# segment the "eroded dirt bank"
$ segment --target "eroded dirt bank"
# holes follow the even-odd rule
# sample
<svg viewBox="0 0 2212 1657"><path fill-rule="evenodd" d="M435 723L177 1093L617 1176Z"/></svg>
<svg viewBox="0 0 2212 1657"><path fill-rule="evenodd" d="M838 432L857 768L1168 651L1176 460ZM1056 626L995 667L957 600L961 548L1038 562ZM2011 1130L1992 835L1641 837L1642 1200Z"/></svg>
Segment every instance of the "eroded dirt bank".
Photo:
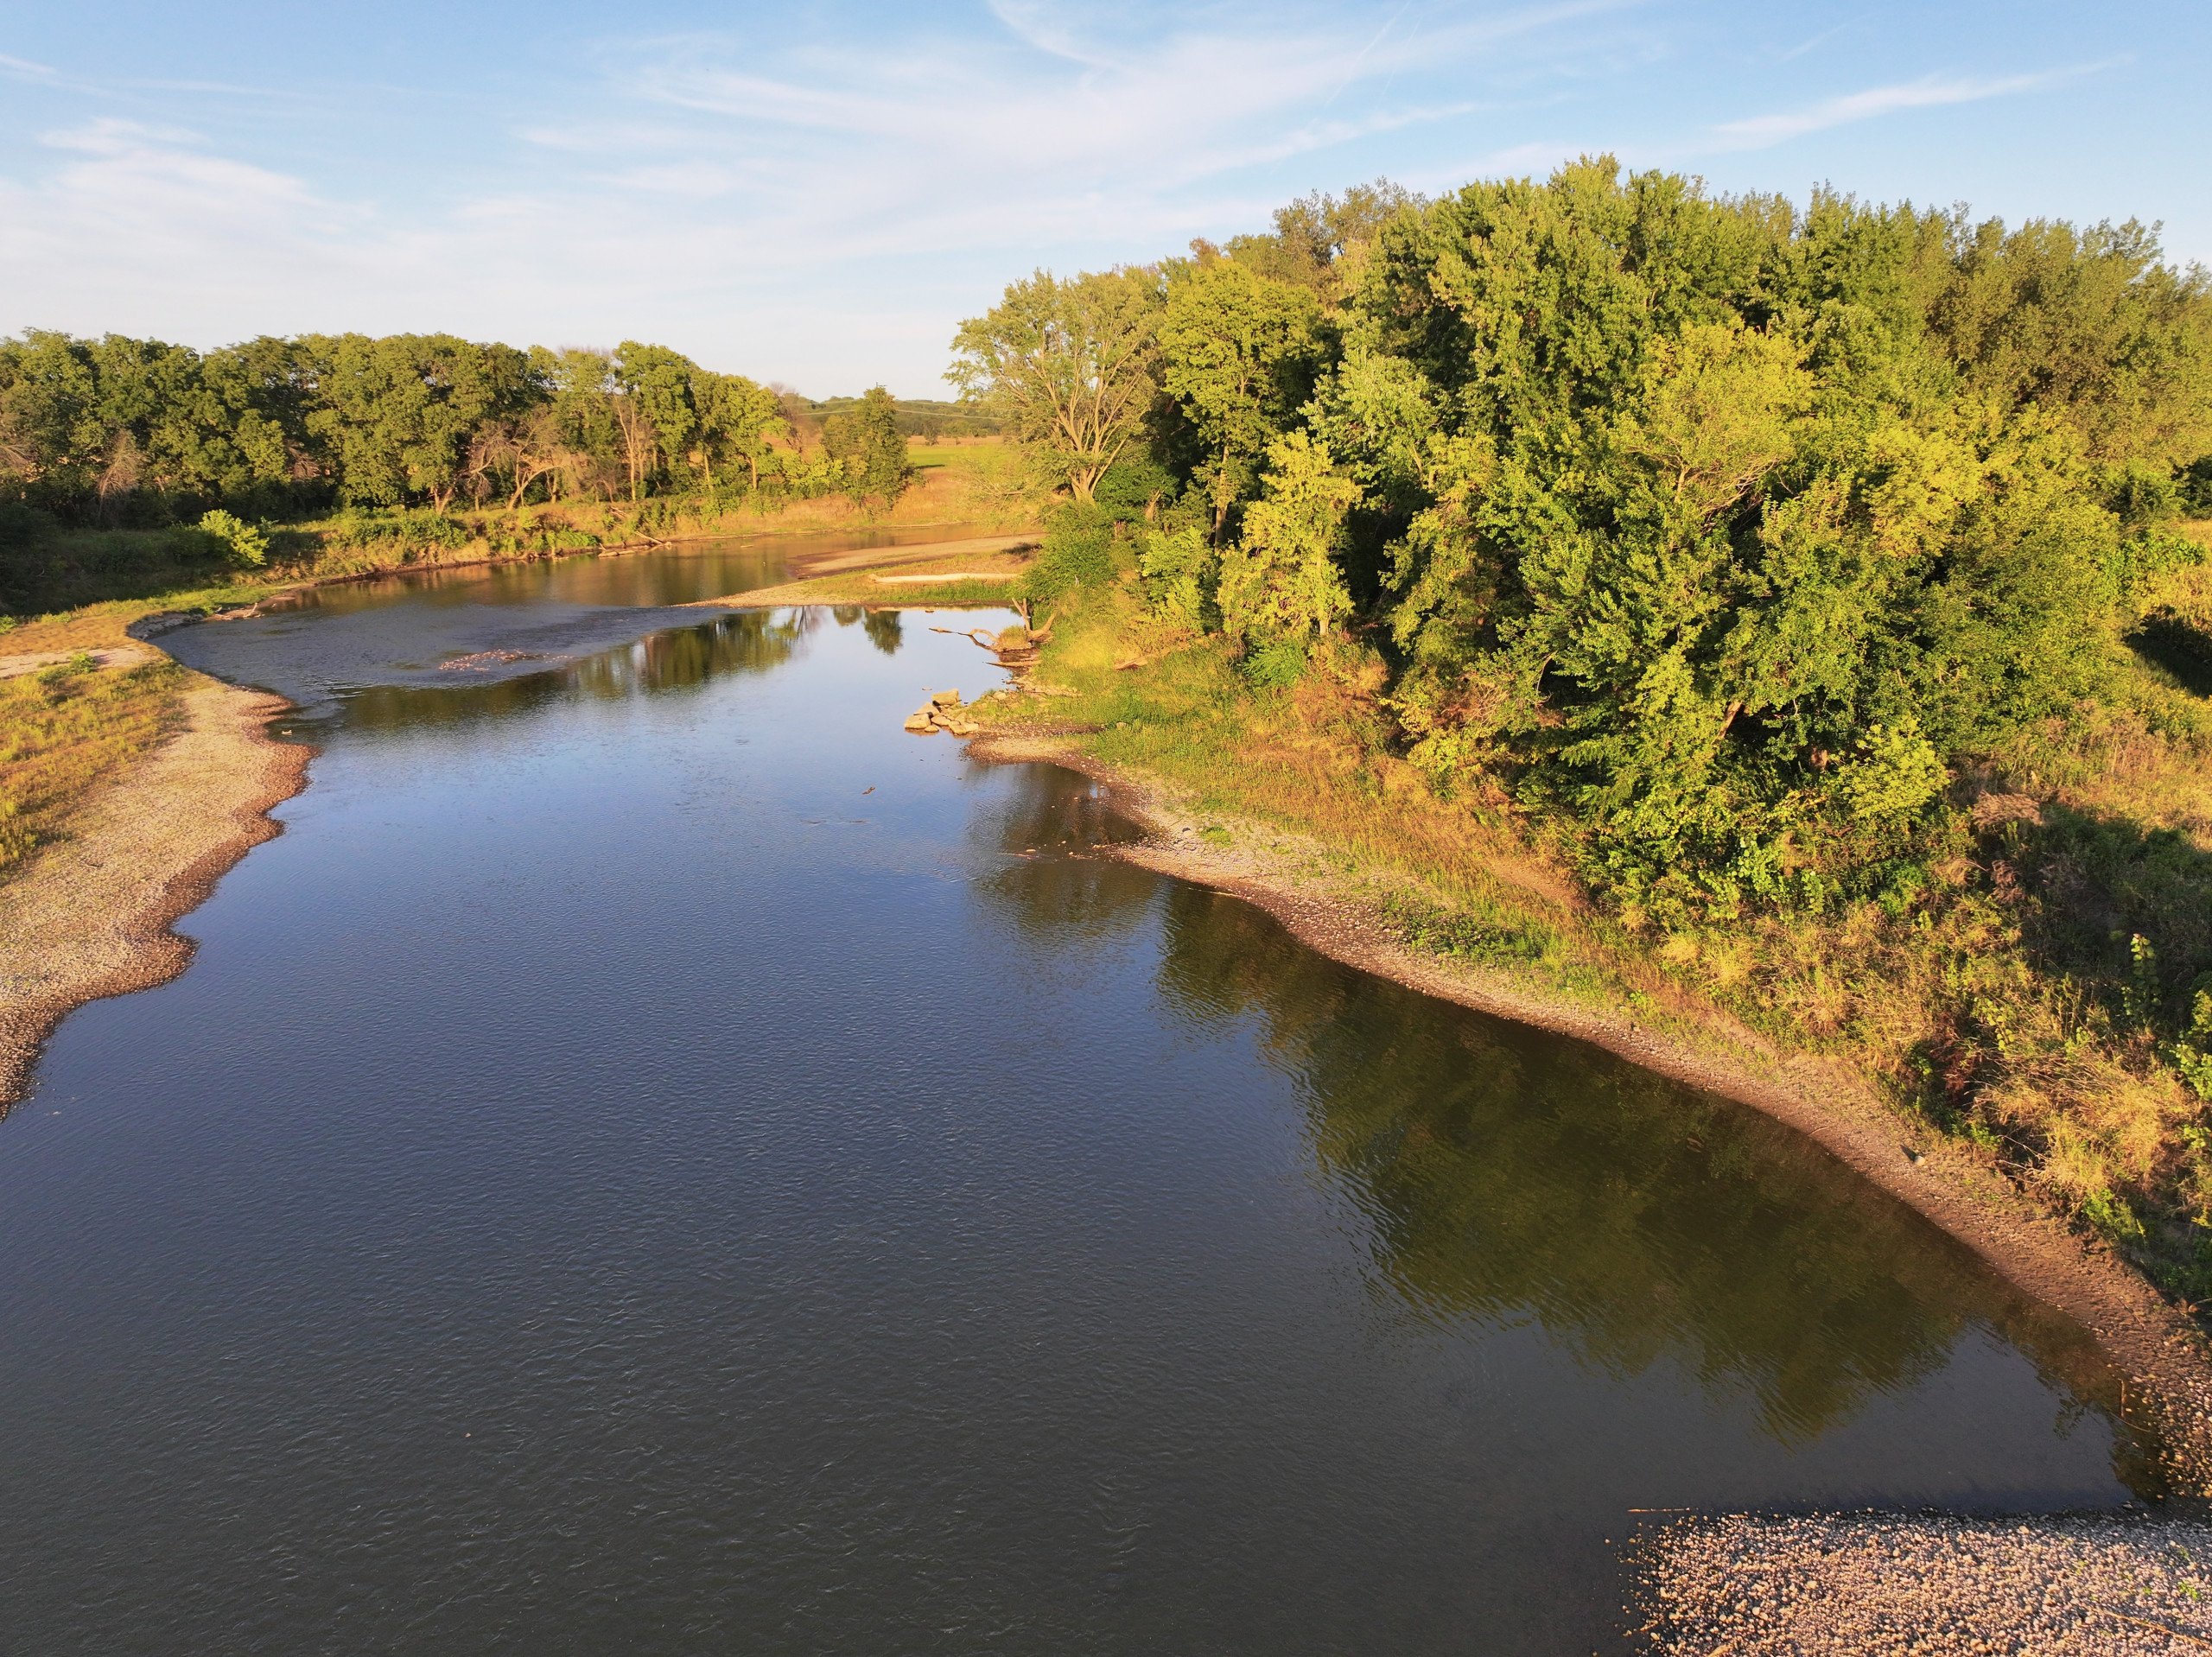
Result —
<svg viewBox="0 0 2212 1657"><path fill-rule="evenodd" d="M266 721L289 704L267 695L199 678L184 695L184 727L86 803L72 823L70 835L41 851L21 876L0 887L0 1110L23 1096L40 1045L66 1013L86 1002L151 987L177 975L189 961L193 946L171 929L246 851L279 831L265 813L301 789L310 750L271 740Z"/></svg>
<svg viewBox="0 0 2212 1657"><path fill-rule="evenodd" d="M1342 962L1446 1000L1587 1041L1653 1071L1751 1106L1799 1131L1973 1249L2014 1286L2082 1324L2127 1381L2126 1408L2163 1441L2176 1490L2212 1495L2212 1351L2194 1325L2137 1274L2037 1209L1995 1171L1898 1117L1849 1067L1775 1051L1746 1033L1739 1050L1722 1052L1654 1035L1624 1015L1548 997L1497 972L1410 950L1381 917L1372 894L1328 872L1323 850L1277 830L1235 834L1226 847L1212 844L1170 797L1112 771L1066 737L1006 733L976 738L969 752L981 761L1058 763L1107 784L1117 808L1151 831L1147 842L1112 849L1141 865L1237 895L1267 911L1304 943Z"/></svg>

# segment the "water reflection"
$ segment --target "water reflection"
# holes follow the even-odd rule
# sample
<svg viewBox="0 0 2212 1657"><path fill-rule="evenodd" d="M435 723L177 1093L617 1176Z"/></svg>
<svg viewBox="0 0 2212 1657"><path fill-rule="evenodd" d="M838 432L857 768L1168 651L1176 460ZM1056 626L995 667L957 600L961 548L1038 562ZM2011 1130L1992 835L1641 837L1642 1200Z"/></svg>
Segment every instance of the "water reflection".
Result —
<svg viewBox="0 0 2212 1657"><path fill-rule="evenodd" d="M2079 1400L2115 1420L2116 1473L2139 1492L2160 1487L2147 1447L2117 1421L2118 1381L2081 1329L2012 1290L1961 1248L1803 1140L1756 1112L1645 1072L1599 1051L1442 1004L1306 949L1254 906L1204 888L1166 882L1084 848L1132 834L1083 778L1030 766L982 833L1016 860L978 888L1032 938L1074 942L1130 932L1160 904L1164 912L1159 990L1181 1018L1211 1031L1256 1018L1270 1061L1293 1076L1307 1106L1318 1165L1366 1218L1377 1279L1414 1314L1441 1324L1538 1324L1587 1368L1619 1380L1675 1364L1717 1403L1749 1396L1759 1430L1782 1445L1803 1445L1835 1429L1878 1395L1906 1391L1944 1368L1970 1330L1994 1329Z"/></svg>
<svg viewBox="0 0 2212 1657"><path fill-rule="evenodd" d="M857 623L862 626L866 637L875 648L887 656L897 654L904 639L902 613L895 609L855 605L831 606L830 613L840 627L849 627Z"/></svg>
<svg viewBox="0 0 2212 1657"><path fill-rule="evenodd" d="M804 636L821 624L823 611L804 609L733 612L693 625L652 633L627 645L543 670L473 684L459 672L437 683L387 683L364 687L346 699L347 724L367 731L451 725L510 715L563 702L620 700L636 695L696 689L723 675L766 672L786 662Z"/></svg>
<svg viewBox="0 0 2212 1657"><path fill-rule="evenodd" d="M2115 1381L2082 1330L2011 1292L1963 1250L1801 1138L1752 1111L1634 1068L1600 1051L1447 1006L1298 947L1261 911L1215 892L1178 884L1167 895L1161 990L1185 1016L1205 1025L1256 1014L1274 1061L1294 1072L1309 1102L1316 1155L1372 1222L1380 1273L1406 1303L1430 1317L1535 1322L1594 1369L1624 1377L1665 1361L1683 1365L1715 1397L1748 1390L1763 1430L1783 1444L1805 1443L1839 1425L1875 1394L1906 1389L1944 1366L1964 1330L1998 1311L2005 1333L2076 1393L2108 1409L2117 1403ZM2140 1489L2151 1476L2136 1445L2122 1476Z"/></svg>
<svg viewBox="0 0 2212 1657"><path fill-rule="evenodd" d="M1009 766L991 806L978 812L976 839L994 848L1004 862L977 884L978 893L1025 935L1043 943L1064 941L1071 946L1129 933L1144 922L1162 887L1158 877L1114 857L1101 848L1141 838L1139 829L1112 810L1102 789L1053 765Z"/></svg>
<svg viewBox="0 0 2212 1657"><path fill-rule="evenodd" d="M861 619L864 631L873 644L884 655L896 655L903 641L903 612L887 609L874 609L868 612Z"/></svg>

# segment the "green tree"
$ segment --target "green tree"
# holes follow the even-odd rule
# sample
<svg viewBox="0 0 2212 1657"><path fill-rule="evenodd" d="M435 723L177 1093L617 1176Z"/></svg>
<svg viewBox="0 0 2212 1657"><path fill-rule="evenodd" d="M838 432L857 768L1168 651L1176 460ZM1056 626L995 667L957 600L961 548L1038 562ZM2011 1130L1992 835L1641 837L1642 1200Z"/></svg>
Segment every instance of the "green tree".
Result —
<svg viewBox="0 0 2212 1657"><path fill-rule="evenodd" d="M1240 543L1223 553L1217 599L1226 632L1248 642L1304 641L1323 633L1348 613L1351 605L1334 558L1345 513L1359 496L1357 486L1338 473L1327 448L1303 432L1294 432L1270 446L1264 496L1248 509Z"/></svg>
<svg viewBox="0 0 2212 1657"><path fill-rule="evenodd" d="M451 503L466 479L470 443L484 420L519 409L530 398L529 364L524 354L505 346L478 346L449 335L397 336L378 339L351 334L306 342L319 358L315 405L306 423L332 453L342 498L366 505L398 505L423 499L440 511Z"/></svg>
<svg viewBox="0 0 2212 1657"><path fill-rule="evenodd" d="M750 489L758 492L763 464L770 461L778 441L790 440L791 427L775 392L742 376L704 374L694 392L699 413L701 462L712 487L712 468L717 460L745 464Z"/></svg>
<svg viewBox="0 0 2212 1657"><path fill-rule="evenodd" d="M1303 288L1332 308L1341 303L1356 286L1361 258L1384 225L1402 211L1419 206L1421 198L1383 178L1369 184L1351 186L1339 197L1314 191L1275 212L1271 233L1234 237L1224 250L1230 259L1267 278ZM1211 251L1210 245L1199 244L1193 251Z"/></svg>
<svg viewBox="0 0 2212 1657"><path fill-rule="evenodd" d="M1007 287L1001 302L983 316L963 322L953 342L955 361L947 374L967 399L995 413L1080 503L1092 500L1099 479L1139 439L1157 390L1154 377L1155 337L1164 297L1160 279L1149 270L1124 269L1064 279L1042 271Z"/></svg>
<svg viewBox="0 0 2212 1657"><path fill-rule="evenodd" d="M899 431L896 403L883 386L871 387L856 407L831 415L824 422L823 437L826 449L844 476L849 492L855 498L893 501L909 486L912 475L906 440Z"/></svg>
<svg viewBox="0 0 2212 1657"><path fill-rule="evenodd" d="M1257 275L1243 264L1216 257L1185 265L1171 276L1159 333L1160 384L1189 423L1206 455L1206 486L1217 535L1236 503L1250 496L1267 445L1287 429L1311 394L1322 350L1320 307L1309 290Z"/></svg>

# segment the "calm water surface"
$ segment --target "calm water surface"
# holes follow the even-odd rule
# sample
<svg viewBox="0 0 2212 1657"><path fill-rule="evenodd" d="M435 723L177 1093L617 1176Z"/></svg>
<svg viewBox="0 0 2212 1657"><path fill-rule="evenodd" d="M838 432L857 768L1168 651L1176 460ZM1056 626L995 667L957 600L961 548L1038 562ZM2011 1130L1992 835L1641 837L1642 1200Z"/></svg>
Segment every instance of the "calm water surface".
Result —
<svg viewBox="0 0 2212 1657"><path fill-rule="evenodd" d="M1761 1119L1574 1045L1430 1001L1313 955L1250 908L1095 854L1122 830L1081 779L1048 767L982 768L898 723L930 687L988 688L988 657L915 614L665 613L659 606L774 578L776 556L739 548L342 588L307 610L173 636L180 654L297 696L321 752L279 839L253 852L186 924L200 951L175 983L73 1015L0 1140L0 1649L26 1653L1573 1653L1614 1647L1634 1509L1933 1503L1993 1509L2119 1504L2153 1487L2106 1373L2076 1330L2017 1298L1934 1230ZM480 670L439 662L516 651Z"/></svg>

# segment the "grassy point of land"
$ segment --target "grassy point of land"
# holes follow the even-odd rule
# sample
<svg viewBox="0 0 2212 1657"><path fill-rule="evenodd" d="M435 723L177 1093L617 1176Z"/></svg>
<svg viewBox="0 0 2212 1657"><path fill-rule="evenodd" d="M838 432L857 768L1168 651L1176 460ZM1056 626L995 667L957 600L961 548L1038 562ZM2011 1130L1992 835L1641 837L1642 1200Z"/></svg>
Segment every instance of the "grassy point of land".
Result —
<svg viewBox="0 0 2212 1657"><path fill-rule="evenodd" d="M0 680L0 880L13 873L39 846L57 838L77 804L155 747L177 727L187 672L166 659L105 670L83 657Z"/></svg>

